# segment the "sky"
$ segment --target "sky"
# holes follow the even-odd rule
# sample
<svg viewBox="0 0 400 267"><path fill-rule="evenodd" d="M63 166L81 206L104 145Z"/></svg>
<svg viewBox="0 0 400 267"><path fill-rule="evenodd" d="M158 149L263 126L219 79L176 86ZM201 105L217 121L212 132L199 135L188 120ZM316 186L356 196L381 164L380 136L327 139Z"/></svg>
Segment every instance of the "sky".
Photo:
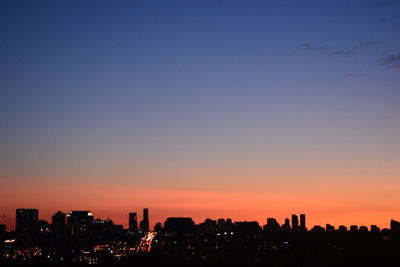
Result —
<svg viewBox="0 0 400 267"><path fill-rule="evenodd" d="M15 229L15 208L39 208L39 218L50 221L56 211L91 210L95 217L110 218L117 224L128 225L128 212L137 212L142 219L142 208L149 208L151 226L172 216L192 217L197 224L207 218L231 218L235 221L256 219L262 225L272 216L281 223L292 214L306 213L308 228L316 224L389 226L390 219L400 219L400 6L399 0L331 1L90 1L7 1L0 1L0 223Z"/></svg>

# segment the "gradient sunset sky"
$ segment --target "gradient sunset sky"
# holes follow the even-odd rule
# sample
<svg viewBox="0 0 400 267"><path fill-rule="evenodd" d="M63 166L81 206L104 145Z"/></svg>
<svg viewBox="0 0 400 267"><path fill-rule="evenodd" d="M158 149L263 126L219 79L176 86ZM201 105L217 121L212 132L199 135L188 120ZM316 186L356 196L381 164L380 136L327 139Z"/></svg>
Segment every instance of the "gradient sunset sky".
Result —
<svg viewBox="0 0 400 267"><path fill-rule="evenodd" d="M258 220L262 226L270 216L281 222L293 213L307 213L307 227L317 224L389 226L390 218L400 219L400 1L294 1L0 1L0 223L14 229L16 208L39 208L39 218L49 220L56 211L89 210L102 219L109 217L116 223L128 225L128 212L137 212L141 220L143 207L149 208L151 225L170 216L189 216L198 223L207 218L231 218L235 220Z"/></svg>

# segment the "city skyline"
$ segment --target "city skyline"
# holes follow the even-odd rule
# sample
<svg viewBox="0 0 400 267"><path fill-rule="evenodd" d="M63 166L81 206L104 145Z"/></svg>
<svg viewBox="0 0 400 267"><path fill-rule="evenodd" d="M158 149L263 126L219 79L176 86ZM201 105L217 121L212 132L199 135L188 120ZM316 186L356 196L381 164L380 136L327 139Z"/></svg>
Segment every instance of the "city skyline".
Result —
<svg viewBox="0 0 400 267"><path fill-rule="evenodd" d="M138 225L139 219L136 212L128 212L128 226L116 224L108 217L103 221L89 210L73 210L67 213L58 210L52 217L51 223L38 216L40 210L33 208L18 208L15 215L16 227L15 231L17 234L36 232L40 223L44 223L53 231L58 232L61 228L61 232L65 231L67 226L72 228L76 227L73 218L88 218L87 223L95 224L99 221L105 222L110 221L114 227L122 226L122 229L132 233L157 231L156 228L159 224L161 228L180 227L185 231L187 230L187 223L200 226L211 222L215 224L215 227L219 227L220 223L224 225L229 222L232 226L241 223L256 223L265 230L271 231L284 230L290 230L296 232L313 231L321 229L328 231L338 230L341 231L346 231L354 229L358 230L363 228L370 231L381 231L380 227L374 224L369 226L353 224L349 227L345 225L339 225L337 226L327 223L323 226L319 225L315 225L307 227L306 220L306 214L292 214L284 219L284 223L279 223L274 217L268 217L265 225L261 224L257 221L248 220L240 221L234 221L230 218L219 218L214 220L210 218L206 218L203 222L194 222L192 217L174 216L170 216L164 220L164 224L160 221L154 223L154 229L149 228L149 208L143 208L143 212L142 219ZM400 222L390 219L390 228L382 228L382 231L389 230L399 231ZM79 224L83 222L79 219L75 222ZM86 224L86 219L82 220ZM28 237L33 240L32 236Z"/></svg>
<svg viewBox="0 0 400 267"><path fill-rule="evenodd" d="M255 220L265 224L268 216L282 222L287 214L309 214L306 224L315 225L377 225L382 228L389 228L389 218L400 219L400 74L400 1L377 0L323 1L310 0L258 1L117 1L12 1L0 1L0 223L14 230L16 208L33 207L40 210L39 216L48 221L57 210L90 210L102 218L111 217L116 223L128 226L127 214L133 210L140 214L142 206L151 209L151 224L171 216L190 216L197 222L209 218L223 217L238 221Z"/></svg>
<svg viewBox="0 0 400 267"><path fill-rule="evenodd" d="M37 209L19 209L15 210L16 231L6 232L4 225L0 225L0 263L13 266L17 263L52 266L68 265L77 266L99 264L106 267L118 262L118 266L129 266L143 262L148 266L159 266L162 262L167 265L181 263L183 267L189 264L202 264L200 266L231 266L239 260L241 266L269 266L279 264L278 266L297 266L305 262L333 262L332 266L365 266L365 262L373 266L392 266L397 263L400 234L400 221L390 220L390 229L381 229L374 224L369 227L356 225L336 227L330 224L323 226L317 225L307 227L307 214L291 214L291 218L286 218L284 224L279 223L275 218L269 217L266 225L261 225L256 221L234 221L229 218L207 219L200 223L195 223L191 217L169 217L156 224L153 231L148 227L149 209L143 208L143 218L140 224L140 229L137 229L137 213L129 213L129 230L109 219L96 219L92 211L82 210L74 210L68 213L57 211L52 217L52 223L39 219Z"/></svg>
<svg viewBox="0 0 400 267"><path fill-rule="evenodd" d="M109 216L103 218L103 219L96 215L90 210L73 210L68 213L60 210L51 215L51 220L47 220L39 216L39 210L35 208L18 208L16 211L16 215L14 218L15 226L24 221L24 220L17 216L22 212L26 210L29 217L33 213L37 225L38 221L45 221L46 223L54 225L55 221L54 220L61 215L66 223L68 221L70 216L75 213L79 214L86 213L90 215L92 221L100 220L104 221L111 220L115 226L120 226L125 230L132 232L147 232L155 230L157 224L163 225L163 222L167 222L169 218L191 219L197 225L201 225L201 222L206 222L211 220L217 223L221 220L229 220L234 223L243 222L257 222L260 226L264 225L277 224L278 228L287 226L294 231L310 231L310 229L321 228L321 227L329 231L328 226L334 230L339 230L344 227L348 230L355 226L360 227L365 227L373 232L373 228L384 229L391 229L393 221L398 222L395 220L386 218L389 227L381 227L378 225L373 223L360 225L354 222L347 225L340 224L340 225L331 224L331 222L326 222L307 226L306 221L306 214L302 213L298 214L288 214L281 220L271 216L265 217L265 222L251 219L233 220L229 217L222 217L220 216L215 218L209 217L204 218L204 220L193 220L193 217L189 216L170 216L151 222L148 208L143 208L143 213L141 217L137 216L137 212L129 211L126 217L127 222L122 222L118 220L114 222ZM14 229L7 229L7 225L3 224L6 230L11 231L22 232L17 227ZM56 227L58 223L56 219Z"/></svg>

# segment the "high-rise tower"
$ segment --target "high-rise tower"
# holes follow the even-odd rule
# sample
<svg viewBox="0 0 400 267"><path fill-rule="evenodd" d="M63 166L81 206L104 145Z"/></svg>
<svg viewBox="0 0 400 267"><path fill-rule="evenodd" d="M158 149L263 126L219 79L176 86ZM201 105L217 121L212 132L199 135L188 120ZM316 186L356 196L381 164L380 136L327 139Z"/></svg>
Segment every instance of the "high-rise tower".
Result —
<svg viewBox="0 0 400 267"><path fill-rule="evenodd" d="M305 231L307 230L306 225L306 218L305 214L300 214L300 229L301 231Z"/></svg>
<svg viewBox="0 0 400 267"><path fill-rule="evenodd" d="M16 234L17 242L20 246L25 247L29 247L33 245L36 240L38 232L38 209L16 209Z"/></svg>
<svg viewBox="0 0 400 267"><path fill-rule="evenodd" d="M149 223L148 208L144 208L143 211L143 219L140 223L140 230L144 232L148 232L149 230Z"/></svg>
<svg viewBox="0 0 400 267"><path fill-rule="evenodd" d="M292 231L298 231L299 229L299 225L298 216L294 214L292 216Z"/></svg>
<svg viewBox="0 0 400 267"><path fill-rule="evenodd" d="M75 248L86 249L91 247L92 243L93 215L90 211L71 211L67 216L68 235L71 239Z"/></svg>
<svg viewBox="0 0 400 267"><path fill-rule="evenodd" d="M137 213L129 213L129 231L134 233L138 231L138 224L137 217Z"/></svg>
<svg viewBox="0 0 400 267"><path fill-rule="evenodd" d="M65 240L66 230L66 214L60 211L57 211L52 217L52 231L56 240L60 241L64 241Z"/></svg>

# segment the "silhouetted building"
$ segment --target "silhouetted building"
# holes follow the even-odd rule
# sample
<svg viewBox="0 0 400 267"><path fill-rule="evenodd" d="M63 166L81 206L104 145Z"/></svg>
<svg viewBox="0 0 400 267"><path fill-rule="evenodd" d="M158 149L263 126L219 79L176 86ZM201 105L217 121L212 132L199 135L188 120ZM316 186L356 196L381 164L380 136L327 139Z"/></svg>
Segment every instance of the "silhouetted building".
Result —
<svg viewBox="0 0 400 267"><path fill-rule="evenodd" d="M298 216L294 214L292 216L292 230L294 231L298 231L299 229L299 225Z"/></svg>
<svg viewBox="0 0 400 267"><path fill-rule="evenodd" d="M221 218L219 220L218 218L217 225L217 232L222 234L222 233L226 232L225 221L225 219Z"/></svg>
<svg viewBox="0 0 400 267"><path fill-rule="evenodd" d="M248 222L246 221L244 222L235 222L235 234L239 235L237 236L248 237L260 237L259 232L260 234L261 228L257 221Z"/></svg>
<svg viewBox="0 0 400 267"><path fill-rule="evenodd" d="M5 247L6 230L6 225L2 224L0 224L0 258L2 257L2 253ZM1 263L1 259L0 261Z"/></svg>
<svg viewBox="0 0 400 267"><path fill-rule="evenodd" d="M113 231L115 234L123 234L124 231L123 226L124 225L114 224Z"/></svg>
<svg viewBox="0 0 400 267"><path fill-rule="evenodd" d="M306 225L306 215L304 214L300 214L300 230L305 231L307 230Z"/></svg>
<svg viewBox="0 0 400 267"><path fill-rule="evenodd" d="M37 245L43 248L49 245L49 240L51 240L50 229L50 224L45 220L38 220L38 228Z"/></svg>
<svg viewBox="0 0 400 267"><path fill-rule="evenodd" d="M6 225L2 224L0 224L0 235L3 236L5 234L6 230Z"/></svg>
<svg viewBox="0 0 400 267"><path fill-rule="evenodd" d="M63 241L65 240L66 228L66 214L60 211L57 211L52 217L52 231L55 238L59 243L59 241Z"/></svg>
<svg viewBox="0 0 400 267"><path fill-rule="evenodd" d="M326 229L318 225L316 225L310 230L313 232L324 232L325 230Z"/></svg>
<svg viewBox="0 0 400 267"><path fill-rule="evenodd" d="M113 234L114 232L114 222L109 218L105 219L104 222L105 232L110 233L108 234Z"/></svg>
<svg viewBox="0 0 400 267"><path fill-rule="evenodd" d="M6 230L6 225L2 224L0 224L0 241L4 241Z"/></svg>
<svg viewBox="0 0 400 267"><path fill-rule="evenodd" d="M138 224L137 217L137 213L129 213L129 231L135 233L138 231Z"/></svg>
<svg viewBox="0 0 400 267"><path fill-rule="evenodd" d="M267 223L268 224L264 225L263 229L267 231L278 232L280 230L280 226L276 219L274 218L269 218L267 219Z"/></svg>
<svg viewBox="0 0 400 267"><path fill-rule="evenodd" d="M285 222L282 226L281 229L284 231L290 231L291 227L290 226L290 221L288 217L287 219L286 217Z"/></svg>
<svg viewBox="0 0 400 267"><path fill-rule="evenodd" d="M194 221L190 218L174 217L170 217L169 219L168 217L164 224L164 231L169 234L172 235L192 234L194 230Z"/></svg>
<svg viewBox="0 0 400 267"><path fill-rule="evenodd" d="M390 223L390 229L393 231L400 231L400 222L396 221L392 219Z"/></svg>
<svg viewBox="0 0 400 267"><path fill-rule="evenodd" d="M38 230L39 234L45 233L49 233L50 231L50 226L48 222L44 220L39 220L38 223Z"/></svg>
<svg viewBox="0 0 400 267"><path fill-rule="evenodd" d="M72 244L75 247L83 249L87 249L91 247L93 241L92 238L92 234L93 214L89 211L72 211L67 215L67 219L68 233L71 238Z"/></svg>
<svg viewBox="0 0 400 267"><path fill-rule="evenodd" d="M234 225L231 219L229 217L227 220L226 218L225 225L225 229L227 233L230 233L234 231Z"/></svg>
<svg viewBox="0 0 400 267"><path fill-rule="evenodd" d="M114 224L114 222L109 218L108 218L104 220L104 238L107 240L114 240L118 236L123 233L123 226Z"/></svg>
<svg viewBox="0 0 400 267"><path fill-rule="evenodd" d="M33 246L37 238L38 230L38 209L16 209L16 234L17 242L20 246L25 247L29 247Z"/></svg>
<svg viewBox="0 0 400 267"><path fill-rule="evenodd" d="M155 224L154 229L155 232L159 233L163 231L163 228L161 222L159 222Z"/></svg>
<svg viewBox="0 0 400 267"><path fill-rule="evenodd" d="M143 232L148 232L149 230L149 223L148 208L144 208L143 211L143 219L140 223L140 230Z"/></svg>
<svg viewBox="0 0 400 267"><path fill-rule="evenodd" d="M376 232L374 233L379 232L380 232L380 228L375 225L371 225L371 232Z"/></svg>
<svg viewBox="0 0 400 267"><path fill-rule="evenodd" d="M335 231L335 227L329 224L326 224L326 231L331 232Z"/></svg>
<svg viewBox="0 0 400 267"><path fill-rule="evenodd" d="M207 219L204 222L199 225L202 233L208 235L214 235L216 233L217 227L217 222L215 220Z"/></svg>
<svg viewBox="0 0 400 267"><path fill-rule="evenodd" d="M101 240L104 238L105 230L105 222L99 218L96 218L98 219L93 220L92 227L92 232L95 239L96 240Z"/></svg>

